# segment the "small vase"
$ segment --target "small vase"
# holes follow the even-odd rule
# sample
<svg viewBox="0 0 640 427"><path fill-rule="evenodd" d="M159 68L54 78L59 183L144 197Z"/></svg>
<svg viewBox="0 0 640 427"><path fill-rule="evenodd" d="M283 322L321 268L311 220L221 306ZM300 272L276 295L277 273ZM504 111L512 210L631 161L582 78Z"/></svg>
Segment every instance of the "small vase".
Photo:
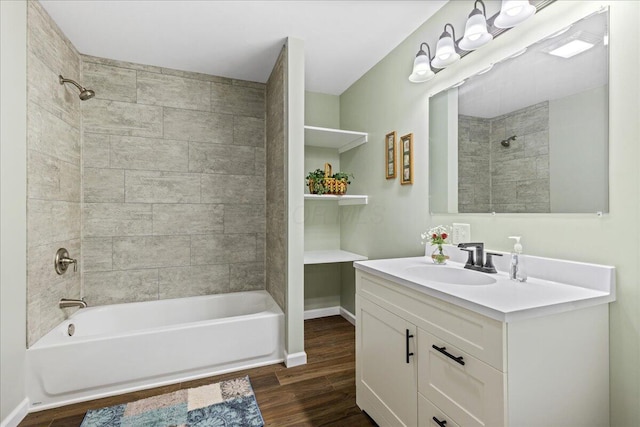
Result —
<svg viewBox="0 0 640 427"><path fill-rule="evenodd" d="M442 245L436 245L434 250L431 255L431 258L434 264L442 265L446 264L449 257L443 248Z"/></svg>

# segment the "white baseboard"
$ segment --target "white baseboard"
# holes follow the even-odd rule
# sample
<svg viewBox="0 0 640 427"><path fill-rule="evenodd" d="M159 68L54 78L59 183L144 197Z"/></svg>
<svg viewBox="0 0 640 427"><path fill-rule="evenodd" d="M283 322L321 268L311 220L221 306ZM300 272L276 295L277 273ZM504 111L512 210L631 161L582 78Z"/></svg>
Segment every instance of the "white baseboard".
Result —
<svg viewBox="0 0 640 427"><path fill-rule="evenodd" d="M335 306L333 307L329 307L316 309L306 310L304 312L304 320L333 316L340 315L340 311L341 307L339 306Z"/></svg>
<svg viewBox="0 0 640 427"><path fill-rule="evenodd" d="M355 326L356 320L355 316L343 307L339 306L330 307L317 309L305 310L304 315L304 320L314 319L319 318L340 315L348 321Z"/></svg>
<svg viewBox="0 0 640 427"><path fill-rule="evenodd" d="M289 354L285 350L285 364L287 368L291 368L296 366L305 365L307 362L307 356L305 351L301 352Z"/></svg>
<svg viewBox="0 0 640 427"><path fill-rule="evenodd" d="M356 324L356 319L355 315L350 312L343 307L340 307L340 315L348 321L353 325L355 326Z"/></svg>
<svg viewBox="0 0 640 427"><path fill-rule="evenodd" d="M0 422L0 427L17 427L21 421L25 418L28 413L29 403L29 399L25 398L5 419Z"/></svg>

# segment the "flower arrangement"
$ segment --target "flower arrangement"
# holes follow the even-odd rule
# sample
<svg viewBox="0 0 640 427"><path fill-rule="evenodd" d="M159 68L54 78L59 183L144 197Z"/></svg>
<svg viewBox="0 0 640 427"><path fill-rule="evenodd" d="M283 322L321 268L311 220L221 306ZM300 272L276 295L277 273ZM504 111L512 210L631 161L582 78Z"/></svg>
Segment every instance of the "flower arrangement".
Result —
<svg viewBox="0 0 640 427"><path fill-rule="evenodd" d="M433 227L426 232L421 233L422 240L422 244L425 244L425 239L428 240L431 245L436 247L431 256L434 263L439 264L445 264L449 256L444 251L442 245L447 243L446 241L449 236L449 227L441 225Z"/></svg>

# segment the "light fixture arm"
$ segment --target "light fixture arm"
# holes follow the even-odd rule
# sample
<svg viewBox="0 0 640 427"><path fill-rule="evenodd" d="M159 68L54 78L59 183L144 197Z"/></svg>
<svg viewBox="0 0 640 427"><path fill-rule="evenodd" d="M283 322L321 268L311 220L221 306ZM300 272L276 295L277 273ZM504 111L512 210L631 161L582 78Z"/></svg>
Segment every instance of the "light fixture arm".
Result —
<svg viewBox="0 0 640 427"><path fill-rule="evenodd" d="M426 46L427 50L427 56L430 62L432 58L432 56L430 51L430 47L427 42L423 42L420 44L420 48L418 54L415 56L417 56L421 54L425 54L425 52L423 48L423 45Z"/></svg>
<svg viewBox="0 0 640 427"><path fill-rule="evenodd" d="M483 1L484 0L475 0L474 5L474 9L480 10L479 6L478 8L478 4L479 2L482 6L482 12L486 19L486 7Z"/></svg>
<svg viewBox="0 0 640 427"><path fill-rule="evenodd" d="M454 42L454 47L457 43L456 44L456 39L455 30L452 24L448 23L446 25L445 23L443 35L440 37L443 38L441 37L446 35L444 34L449 32L447 32L447 27L448 25L451 29L451 33L452 39Z"/></svg>

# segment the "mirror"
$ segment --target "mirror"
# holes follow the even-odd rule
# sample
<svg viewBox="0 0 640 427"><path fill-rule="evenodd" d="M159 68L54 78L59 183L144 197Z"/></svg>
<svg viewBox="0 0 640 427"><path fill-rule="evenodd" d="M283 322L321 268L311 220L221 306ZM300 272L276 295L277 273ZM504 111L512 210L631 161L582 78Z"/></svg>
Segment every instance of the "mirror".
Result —
<svg viewBox="0 0 640 427"><path fill-rule="evenodd" d="M583 213L608 212L608 10L602 10L528 47L524 53L514 55L467 79L463 84L432 96L429 102L429 138L430 210L434 213ZM578 53L574 49L587 49Z"/></svg>

